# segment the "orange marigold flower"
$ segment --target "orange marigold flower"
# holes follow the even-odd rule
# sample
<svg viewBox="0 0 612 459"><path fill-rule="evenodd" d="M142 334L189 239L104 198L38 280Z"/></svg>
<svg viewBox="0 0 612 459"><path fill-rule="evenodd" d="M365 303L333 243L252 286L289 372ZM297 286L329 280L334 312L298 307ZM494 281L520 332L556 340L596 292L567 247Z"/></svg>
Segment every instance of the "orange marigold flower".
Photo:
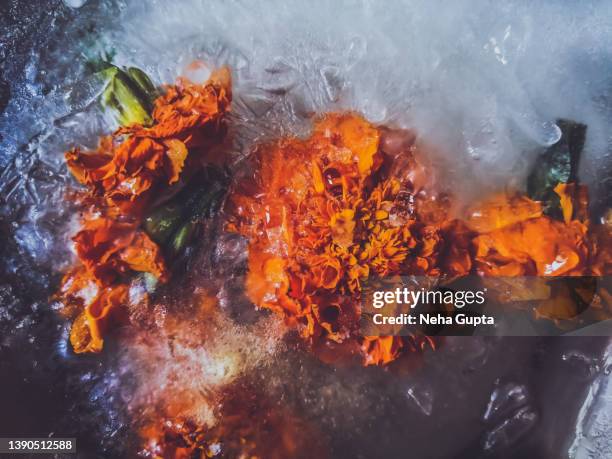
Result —
<svg viewBox="0 0 612 459"><path fill-rule="evenodd" d="M555 193L559 196L563 217L566 224L569 224L573 219L582 221L586 221L588 217L588 191L586 186L582 185L577 185L573 183L559 183L554 189Z"/></svg>
<svg viewBox="0 0 612 459"><path fill-rule="evenodd" d="M543 276L578 275L586 274L588 255L588 249L585 240L587 230L586 226L574 220L569 226L546 217L539 217L479 236L475 240L477 269L485 275L516 276L538 275Z"/></svg>
<svg viewBox="0 0 612 459"><path fill-rule="evenodd" d="M111 320L118 319L124 314L128 300L129 276L135 272L149 272L163 282L168 276L159 248L146 234L131 223L121 223L105 217L87 219L83 224L83 228L74 237L76 251L82 264L64 277L60 294L63 298L67 315L78 315L71 328L70 340L75 352L100 352L103 345L103 337Z"/></svg>
<svg viewBox="0 0 612 459"><path fill-rule="evenodd" d="M233 384L223 390L217 414L218 420L215 425L208 426L197 423L183 416L167 416L145 421L139 431L142 448L140 455L146 457L170 459L209 458L259 458L282 459L290 457L313 457L324 459L329 457L329 448L323 434L310 422L298 416L290 409L273 402L248 384Z"/></svg>
<svg viewBox="0 0 612 459"><path fill-rule="evenodd" d="M555 189L563 195L562 204L565 222L561 222L542 215L540 204L523 196L509 196L501 195L473 210L466 223L480 233L473 241L475 252L476 269L480 274L498 276L522 276L537 275L542 276L585 275L589 273L589 244L587 236L588 225L582 221L568 219L573 213L572 199L564 194L565 190L575 190L574 185L560 185Z"/></svg>
<svg viewBox="0 0 612 459"><path fill-rule="evenodd" d="M610 252L611 241L609 225L590 226L588 218L588 199L586 186L560 183L553 189L560 199L562 221L542 215L540 203L523 196L500 195L489 201L474 208L466 223L480 232L473 240L474 262L476 272L481 275L510 277L523 276L602 276L611 273ZM533 312L535 317L552 320L561 326L561 322L575 319L581 310L579 289L572 289L564 283L549 283L533 278L536 282L502 280L509 288L501 297L511 292L508 301L512 299L538 300ZM590 305L592 313L601 318L609 318L611 311L607 289L598 289L596 297L585 296L584 301Z"/></svg>
<svg viewBox="0 0 612 459"><path fill-rule="evenodd" d="M542 215L542 208L540 203L532 200L525 196L518 195L510 196L503 194L498 194L484 203L480 203L468 211L468 216L466 220L467 226L472 230L479 233L487 233L497 229L501 229L516 223L539 217Z"/></svg>
<svg viewBox="0 0 612 459"><path fill-rule="evenodd" d="M254 155L255 174L239 183L231 196L228 228L249 238L249 271L246 283L247 293L254 303L283 315L288 324L295 326L315 350L325 348L321 343L354 348L350 343L358 343L365 364L387 364L408 349L420 349L434 344L423 337L362 337L359 333L361 286L369 278L408 275L443 277L447 281L472 273L488 276L537 276L585 275L609 270L610 261L606 255L610 237L601 231L596 238L588 235L586 188L567 183L557 186L565 221L558 221L544 215L542 205L523 195L501 194L469 210L465 221L450 218L448 208L452 206L449 197L435 192L420 161L413 136L408 141L396 131L373 126L355 113L328 114L315 122L311 136L305 139L287 138L257 148Z"/></svg>
<svg viewBox="0 0 612 459"><path fill-rule="evenodd" d="M591 270L594 275L600 276L609 275L612 271L612 225L608 224L604 224L595 226L592 235L592 247Z"/></svg>
<svg viewBox="0 0 612 459"><path fill-rule="evenodd" d="M408 273L438 276L438 257L443 245L442 227L426 224L419 218L413 182L390 173L380 141L385 132L353 113L328 115L316 121L311 136L306 139L287 138L259 148L255 151L256 174L239 183L231 199L232 214L227 228L249 237L249 272L246 283L248 295L256 305L271 309L283 315L289 324L297 326L302 336L317 348L317 341L344 343L352 340L361 341L364 363L386 364L397 357L403 347L403 338L365 339L359 335L361 283L371 276L385 276Z"/></svg>
<svg viewBox="0 0 612 459"><path fill-rule="evenodd" d="M403 346L403 341L401 337L395 336L389 336L385 337L365 337L362 345L365 355L365 365L377 365L389 363L397 358Z"/></svg>
<svg viewBox="0 0 612 459"><path fill-rule="evenodd" d="M224 68L214 73L205 85L195 85L183 79L176 85L166 87L166 92L156 100L153 115L154 123L150 128L137 124L120 128L113 136L103 137L96 152L83 152L78 147L65 153L69 169L78 181L86 185L93 196L102 197L106 206L118 209L118 213L133 215L141 213L145 207L151 191L157 186L173 184L177 181L188 157L188 150L202 150L219 141L224 132L222 121L231 100L231 80L228 68Z"/></svg>
<svg viewBox="0 0 612 459"><path fill-rule="evenodd" d="M209 81L202 85L197 85L181 78L176 85L165 87L165 93L154 102L153 123L150 127L136 124L121 128L114 134L101 139L98 149L93 152L83 152L76 148L66 153L68 168L79 182L85 185L94 207L82 224L82 228L73 238L81 265L65 276L61 293L68 315L77 315L71 331L70 340L76 352L99 352L103 345L103 336L111 319L125 310L131 277L138 272L150 273L161 282L168 280L168 272L159 246L140 228L152 191L163 192L164 188L177 182L191 154L202 152L221 140L224 134L223 117L228 110L231 97L231 80L229 70L224 68L213 73Z"/></svg>

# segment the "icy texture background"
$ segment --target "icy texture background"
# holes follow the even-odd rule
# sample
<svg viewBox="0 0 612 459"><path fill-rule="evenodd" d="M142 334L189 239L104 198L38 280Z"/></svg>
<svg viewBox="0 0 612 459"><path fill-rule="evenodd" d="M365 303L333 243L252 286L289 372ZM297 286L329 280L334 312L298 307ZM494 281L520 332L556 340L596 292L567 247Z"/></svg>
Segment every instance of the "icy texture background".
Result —
<svg viewBox="0 0 612 459"><path fill-rule="evenodd" d="M0 237L0 373L3 377L0 399L10 416L0 414L0 431L46 435L54 424L56 433L83 438L80 448L115 456L128 437L124 406L133 399L139 375L116 360L114 348L100 357L75 358L65 347L67 326L58 319L49 298L58 282L58 273L70 263L69 237L74 230L73 210L63 197L72 183L63 162L63 151L75 144L94 146L98 135L114 128L95 103L101 89L85 71L84 62L102 52L112 53L116 64L142 67L159 83L173 81L195 59L231 66L236 83L232 129L236 166L255 141L277 134L306 132L308 115L338 109L355 109L374 121L416 129L421 139L432 145L432 161L449 171L447 181L465 201L507 186L520 187L537 150L557 142L560 133L554 121L563 116L589 125L581 176L591 186L595 213L609 203L611 193L612 109L612 2L604 1L340 1L118 1L50 0L38 2L12 1L0 2ZM454 339L427 359L422 369L394 378L380 370L332 370L307 356L286 352L260 369L261 385L327 428L336 454L397 455L409 444L414 456L452 454L462 457L531 455L556 458L571 449L578 458L610 451L610 438L600 433L605 411L591 423L577 414L590 382L609 379L609 368L600 363L605 339L495 340ZM604 406L599 402L585 404L581 412ZM574 442L576 417L581 424Z"/></svg>
<svg viewBox="0 0 612 459"><path fill-rule="evenodd" d="M0 186L10 212L21 205L50 200L61 202L62 188L54 185L67 181L61 153L72 144L94 144L97 134L113 127L100 114L94 101L101 88L83 73L84 60L104 52L112 53L118 65L136 65L148 71L158 83L173 81L196 58L214 65L229 64L234 72L236 88L235 121L238 154L246 154L253 140L280 132L299 132L309 114L338 109L355 109L376 122L415 128L423 140L436 146L431 159L443 163L456 193L470 200L493 188L521 187L535 150L556 143L561 133L554 120L564 117L588 124L588 134L581 174L600 207L612 191L611 165L612 77L612 2L510 2L464 1L447 2L415 1L408 2L322 1L213 2L189 1L90 2L77 9L81 2L50 2L46 11L20 2L5 2L3 20L35 21L38 34L29 42L22 28L9 26L1 48L4 70L0 90L3 112L0 118L0 166L5 168ZM54 250L49 224L33 225L45 211L47 222L63 218L62 209L34 206L19 215L25 225L14 231L18 245L40 262L62 260Z"/></svg>
<svg viewBox="0 0 612 459"><path fill-rule="evenodd" d="M591 385L588 393L579 413L576 434L569 450L570 457L574 457L579 459L588 458L608 457L612 456L612 442L610 438L610 427L612 423L612 379L610 375L612 371L612 344L606 350L602 362L601 377L597 378Z"/></svg>
<svg viewBox="0 0 612 459"><path fill-rule="evenodd" d="M612 10L611 2L523 1L492 2L488 1L312 1L274 1L261 2L134 2L126 7L120 29L106 36L117 51L117 60L143 65L163 82L171 79L195 56L232 66L241 100L258 121L259 130L266 130L270 118L277 127L290 129L311 111L317 113L339 108L358 110L374 121L416 128L423 138L440 146L446 159L456 166L457 174L498 188L514 178L519 186L529 160L522 152L557 142L560 132L553 122L563 116L588 124L589 139L583 175L603 188L605 179L609 179L610 149L611 94Z"/></svg>

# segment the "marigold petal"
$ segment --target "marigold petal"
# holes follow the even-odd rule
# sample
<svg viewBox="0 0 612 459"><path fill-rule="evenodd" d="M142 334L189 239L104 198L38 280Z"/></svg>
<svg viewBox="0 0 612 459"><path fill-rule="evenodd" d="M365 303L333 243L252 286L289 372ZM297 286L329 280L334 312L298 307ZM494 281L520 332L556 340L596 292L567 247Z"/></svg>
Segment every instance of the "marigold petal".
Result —
<svg viewBox="0 0 612 459"><path fill-rule="evenodd" d="M508 226L534 218L542 216L542 209L540 203L532 200L525 196L514 196L510 197L505 194L501 194L484 203L478 205L468 210L468 217L466 221L468 228L479 233L485 233L504 228Z"/></svg>
<svg viewBox="0 0 612 459"><path fill-rule="evenodd" d="M571 198L568 193L568 184L564 183L560 183L554 188L554 192L558 195L560 199L560 203L565 223L569 223L571 221L573 214L573 203Z"/></svg>
<svg viewBox="0 0 612 459"><path fill-rule="evenodd" d="M118 309L125 306L128 298L128 290L126 285L119 285L118 286L104 289L84 311L77 317L72 326L70 336L71 345L76 353L93 352L100 352L103 347L104 340L103 336L106 330L112 314Z"/></svg>
<svg viewBox="0 0 612 459"><path fill-rule="evenodd" d="M121 260L125 262L133 271L150 273L163 282L167 280L167 273L164 261L159 248L156 243L151 240L148 235L141 231L138 231L129 246L125 247L121 252L119 256Z"/></svg>
<svg viewBox="0 0 612 459"><path fill-rule="evenodd" d="M362 346L362 350L364 354L364 363L366 366L371 365L385 365L391 362L397 358L403 346L402 338L398 336L382 336L378 337L365 337Z"/></svg>
<svg viewBox="0 0 612 459"><path fill-rule="evenodd" d="M163 142L167 146L165 167L168 178L168 184L172 184L178 181L181 172L188 154L187 148L183 142L177 139L168 139Z"/></svg>

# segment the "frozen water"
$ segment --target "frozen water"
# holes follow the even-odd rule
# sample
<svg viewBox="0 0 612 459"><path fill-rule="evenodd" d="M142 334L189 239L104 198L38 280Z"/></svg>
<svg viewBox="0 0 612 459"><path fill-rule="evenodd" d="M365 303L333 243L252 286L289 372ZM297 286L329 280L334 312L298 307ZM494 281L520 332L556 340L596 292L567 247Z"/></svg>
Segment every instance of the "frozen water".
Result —
<svg viewBox="0 0 612 459"><path fill-rule="evenodd" d="M562 360L567 363L572 371L572 374L581 376L588 379L600 371L601 367L600 368L601 361L598 356L591 356L575 350L570 350L562 355Z"/></svg>
<svg viewBox="0 0 612 459"><path fill-rule="evenodd" d="M116 45L117 61L142 65L163 82L173 78L194 57L217 64L228 63L234 66L238 98L243 98L261 124L275 121L279 130L299 123L307 114L342 108L359 110L374 120L418 128L421 138L440 147L446 159L457 166L457 175L468 173L488 187L506 186L509 175L525 175L529 161L517 161L527 150L556 143L561 133L554 120L565 116L590 125L583 175L589 179L606 177L601 161L611 146L605 127L610 124L610 109L600 102L610 97L609 58L612 44L612 5L607 2L591 2L574 5L561 2L533 2L509 1L493 9L488 1L460 1L440 6L427 1L405 2L313 2L301 5L286 2L209 4L190 0L179 4L128 2L122 13L121 27L109 33L108 41ZM469 158L480 160L476 166Z"/></svg>
<svg viewBox="0 0 612 459"><path fill-rule="evenodd" d="M529 395L526 386L513 383L505 383L500 385L498 380L497 385L493 391L488 405L483 417L484 421L494 421L495 419L515 411L527 403Z"/></svg>
<svg viewBox="0 0 612 459"><path fill-rule="evenodd" d="M430 387L419 385L414 385L407 390L407 395L415 404L422 413L428 416L432 413L434 398L433 393Z"/></svg>
<svg viewBox="0 0 612 459"><path fill-rule="evenodd" d="M483 447L485 451L499 451L511 446L532 429L535 425L538 417L536 412L529 406L525 406L517 411L510 417L504 420L498 425L488 432L485 438Z"/></svg>
<svg viewBox="0 0 612 459"><path fill-rule="evenodd" d="M246 373L273 361L282 336L283 328L281 322L275 317L270 317L251 327L232 324L231 319L221 313L211 314L205 321L185 318L181 321L157 320L152 329L126 338L127 345L122 357L124 367L130 369L137 383L136 390L130 394L130 409L137 413L165 404L185 406L178 415L193 419L204 425L212 425L214 421L214 411L216 404L215 391L235 381Z"/></svg>
<svg viewBox="0 0 612 459"><path fill-rule="evenodd" d="M431 2L426 0L377 2L363 0L298 2L107 1L95 2L49 0L47 10L37 2L2 2L0 20L6 33L0 44L0 222L3 285L0 291L0 349L25 349L33 355L26 365L55 365L58 375L74 375L74 380L57 388L58 405L69 399L68 412L57 410L91 438L111 440L123 428L122 407L146 405L147 395L156 400L182 388L196 394L232 380L252 369L264 367L262 385L284 403L291 396L293 404L334 434L334 450L395 455L403 445L382 442L373 446L371 439L410 438L416 456L453 454L473 441L478 444L474 458L485 448L495 452L514 444L534 430L540 411L526 391L535 345L526 342L449 338L443 348L401 376L378 369L333 370L293 349L278 356L272 326L263 342L247 327L227 327L228 334L209 346L187 340L197 323L180 330L177 348L168 335L153 336L153 346L134 345L116 362L107 360L119 350L111 349L100 359L77 359L65 348L67 329L46 305L57 283L57 272L71 260L68 239L73 232L72 209L64 194L71 185L61 153L73 145L94 146L98 135L113 128L94 102L100 89L84 69L85 58L101 52L114 52L116 64L140 66L159 83L173 81L195 58L214 65L230 64L235 78L232 130L237 168L254 141L277 134L304 134L311 114L339 109L356 109L377 122L415 128L421 141L432 145L432 160L446 165L450 186L466 199L509 184L521 186L535 151L559 140L558 117L570 118L589 125L582 175L592 186L593 195L604 201L610 190L610 124L612 113L612 3L603 1L565 2L560 0L531 2L513 0L494 5L488 1ZM226 237L216 243L207 274L234 268L245 259L244 243ZM582 385L595 375L588 360L592 348L576 350L563 361L557 352L552 360L574 374L574 366L585 371ZM232 315L240 309L240 277L220 287L218 298L225 314ZM602 432L609 420L604 411L583 429L591 448L606 452ZM163 329L168 319L167 304L156 304L152 312L155 327ZM437 436L442 422L446 441L432 446L418 440ZM487 399L494 377L510 372L494 390L491 400ZM563 381L576 399L582 386L573 381ZM206 396L201 396L201 419L209 415ZM7 385L23 383L7 372ZM484 412L487 432L479 442ZM175 365L173 351L183 359L184 366ZM204 68L191 77L204 78Z"/></svg>
<svg viewBox="0 0 612 459"><path fill-rule="evenodd" d="M573 459L586 459L612 456L612 433L610 429L612 422L612 384L610 383L609 370L612 365L612 346L609 346L603 360L604 362L603 368L591 387L579 414L574 438L569 449L569 457Z"/></svg>

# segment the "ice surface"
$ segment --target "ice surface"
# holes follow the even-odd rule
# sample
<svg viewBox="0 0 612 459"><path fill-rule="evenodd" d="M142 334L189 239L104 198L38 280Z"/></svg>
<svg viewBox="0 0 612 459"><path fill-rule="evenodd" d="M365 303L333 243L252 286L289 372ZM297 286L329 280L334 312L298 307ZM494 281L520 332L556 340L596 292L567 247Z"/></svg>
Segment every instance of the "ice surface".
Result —
<svg viewBox="0 0 612 459"><path fill-rule="evenodd" d="M554 120L565 116L588 124L589 130L583 174L595 184L609 175L609 135L611 82L609 57L612 45L612 5L608 2L537 2L509 1L495 7L485 1L428 2L317 1L305 3L274 1L263 4L238 2L214 3L189 1L178 4L162 2L127 2L120 28L110 34L109 42L116 44L117 60L143 65L161 81L173 78L193 58L232 65L235 72L238 100L251 110L237 115L261 128L255 135L268 133L270 120L276 130L293 129L309 114L342 108L358 110L373 120L417 128L422 139L440 146L443 158L455 166L455 178L467 175L488 187L505 187L512 178L519 187L532 157L525 152L557 142L561 133ZM483 189L470 183L469 189Z"/></svg>
<svg viewBox="0 0 612 459"><path fill-rule="evenodd" d="M612 432L610 428L612 424L612 385L610 381L610 370L612 366L612 345L607 350L603 360L604 365L599 371L597 378L592 385L580 412L573 441L569 449L569 457L573 459L588 459L612 456Z"/></svg>
<svg viewBox="0 0 612 459"><path fill-rule="evenodd" d="M494 425L486 433L483 442L483 449L488 452L503 451L519 440L535 426L538 416L531 404L529 391L525 385L511 382L502 383L498 379L482 419L487 423Z"/></svg>
<svg viewBox="0 0 612 459"><path fill-rule="evenodd" d="M407 390L407 396L412 400L422 413L428 416L432 413L434 398L433 394L430 388L425 386L414 385Z"/></svg>
<svg viewBox="0 0 612 459"><path fill-rule="evenodd" d="M85 59L105 52L113 55L117 65L136 65L149 72L157 83L172 81L197 58L207 63L202 69L223 64L231 65L235 77L234 134L237 159L249 151L253 140L285 132L303 132L305 120L312 114L339 109L355 109L377 122L416 128L421 141L433 145L431 156L446 169L449 187L468 200L490 189L522 185L535 150L558 141L560 132L554 121L562 116L586 123L589 128L582 173L600 202L606 199L610 188L610 134L612 81L609 58L612 53L612 5L608 2L583 2L578 6L559 1L547 2L508 1L494 8L486 1L458 1L442 6L426 1L371 2L367 1L325 2L205 2L189 0L183 2L141 1L95 2L69 1L44 11L24 11L36 17L48 40L24 44L19 8L9 3L8 12L16 17L3 44L16 63L6 71L11 97L0 118L0 165L6 166L0 184L7 212L17 213L20 206L37 206L37 215L27 215L30 224L46 218L43 209L50 202L59 202L67 179L61 153L73 144L93 145L98 134L111 128L94 103L101 85L84 71ZM35 234L26 236L23 229L20 242L29 251L40 250ZM45 181L31 176L35 173L46 175Z"/></svg>
<svg viewBox="0 0 612 459"><path fill-rule="evenodd" d="M510 447L533 428L537 420L537 413L527 406L518 410L510 417L504 420L486 435L483 447L485 451L492 451Z"/></svg>
<svg viewBox="0 0 612 459"><path fill-rule="evenodd" d="M248 325L232 327L212 345L194 344L187 339L195 323L180 331L178 346L165 334L152 337L152 347L136 345L122 353L112 347L103 357L76 359L66 347L67 326L58 319L49 298L58 282L58 273L70 263L69 237L74 231L74 209L64 194L74 183L68 176L61 153L73 145L93 146L99 134L113 129L94 101L101 88L86 74L84 60L101 52L114 53L117 65L140 66L159 83L173 81L196 58L212 66L230 64L235 78L235 95L231 123L237 169L255 141L279 134L305 132L311 114L340 109L356 109L374 121L417 129L420 141L431 145L432 163L445 165L453 190L466 199L509 185L520 187L536 150L556 142L560 134L554 120L566 117L589 125L581 175L592 185L591 192L601 203L610 195L612 91L612 3L604 1L471 1L435 2L422 0L377 2L364 0L299 2L109 1L94 2L49 0L46 10L37 2L2 1L0 20L6 33L0 45L0 233L3 237L0 297L0 349L28 349L27 363L0 360L7 368L5 386L39 390L56 381L49 418L61 418L76 433L111 445L125 427L124 406L143 406L148 395L155 401L184 388L198 395L256 368L264 389L323 426L334 439L333 450L364 457L399 455L408 440L416 457L427 455L478 457L484 449L502 453L550 424L544 434L558 440L545 451L556 458L564 430L545 418L558 413L557 395L565 390L578 402L585 386L599 374L596 342L567 343L547 350L551 366L537 374L534 361L540 347L533 341L449 338L440 350L398 375L379 369L331 369L294 348L278 354L272 326L262 342ZM245 261L245 242L223 236L213 247L212 263L194 271L208 279ZM607 451L609 416L601 409L591 423L582 418L583 431L576 442L576 451ZM247 320L239 294L240 277L219 286L218 298L225 315ZM155 325L163 330L168 313L164 302L154 306ZM39 373L39 381L22 382L17 375L48 366L55 372ZM442 428L446 440L432 445L419 440L437 436ZM201 395L201 419L207 418L208 397ZM558 371L567 376L560 390L552 376ZM543 380L539 393L530 371ZM33 420L13 419L13 429ZM180 356L185 366L175 365L173 352ZM204 68L191 77L204 78Z"/></svg>
<svg viewBox="0 0 612 459"><path fill-rule="evenodd" d="M492 394L488 405L483 417L484 421L490 421L505 415L509 412L513 411L527 403L529 395L527 388L523 385L519 385L512 383L499 384L498 380L497 385Z"/></svg>
<svg viewBox="0 0 612 459"><path fill-rule="evenodd" d="M125 340L126 345L123 354L123 367L129 368L137 382L135 392L130 394L130 410L137 414L165 404L184 406L176 415L192 419L203 425L214 426L214 410L218 402L216 392L257 368L273 363L284 329L280 320L272 316L251 327L237 325L222 313L209 313L206 319L185 318L181 321L157 320L155 326L143 333L134 334Z"/></svg>
<svg viewBox="0 0 612 459"><path fill-rule="evenodd" d="M563 361L570 365L574 374L589 379L598 373L601 369L601 360L599 356L591 356L574 350L570 350L562 355Z"/></svg>

